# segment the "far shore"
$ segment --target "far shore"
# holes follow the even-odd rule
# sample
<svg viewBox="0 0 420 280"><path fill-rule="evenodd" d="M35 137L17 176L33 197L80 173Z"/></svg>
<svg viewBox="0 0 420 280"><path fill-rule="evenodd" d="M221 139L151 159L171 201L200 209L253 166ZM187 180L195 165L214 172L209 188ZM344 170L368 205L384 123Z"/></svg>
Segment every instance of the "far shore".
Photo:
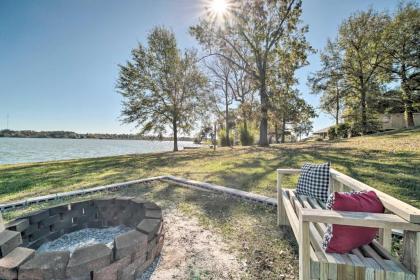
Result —
<svg viewBox="0 0 420 280"><path fill-rule="evenodd" d="M0 138L35 138L58 139L87 139L120 140L133 140L156 141L171 141L174 139L172 137L164 136L146 135L132 134L121 134L99 133L78 133L70 131L44 131L22 130L14 130L4 129L0 131ZM191 141L191 143L194 139L193 137L178 137L178 141Z"/></svg>

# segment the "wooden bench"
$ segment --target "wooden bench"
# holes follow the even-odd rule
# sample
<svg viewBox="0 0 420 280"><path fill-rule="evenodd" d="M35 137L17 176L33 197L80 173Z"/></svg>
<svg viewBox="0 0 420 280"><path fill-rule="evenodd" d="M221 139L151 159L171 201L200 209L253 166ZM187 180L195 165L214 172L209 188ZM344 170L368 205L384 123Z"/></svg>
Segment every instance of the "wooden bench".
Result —
<svg viewBox="0 0 420 280"><path fill-rule="evenodd" d="M325 210L325 204L319 200L296 194L295 190L282 188L281 182L284 175L292 175L300 173L300 169L277 169L278 225L291 227L299 245L299 279L303 280L312 279L370 279L374 280L391 279L415 279L420 280L420 210L337 171L331 168L330 183L330 192L337 191L352 191L371 190L375 191L386 209L386 214L351 212L345 212ZM324 251L321 244L327 224L336 224L367 227L375 227L380 229L379 237L370 244L358 248L347 254L331 254ZM401 261L391 255L392 239L392 230L404 230L403 245L403 256Z"/></svg>

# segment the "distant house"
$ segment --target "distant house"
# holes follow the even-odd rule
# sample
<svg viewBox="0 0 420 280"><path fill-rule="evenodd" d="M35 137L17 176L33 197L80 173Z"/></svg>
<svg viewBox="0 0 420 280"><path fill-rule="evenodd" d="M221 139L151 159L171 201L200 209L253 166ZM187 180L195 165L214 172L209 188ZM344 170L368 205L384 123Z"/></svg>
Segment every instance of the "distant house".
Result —
<svg viewBox="0 0 420 280"><path fill-rule="evenodd" d="M379 120L382 126L381 129L384 130L388 130L406 128L405 123L404 114L402 113L393 113L389 114L382 114L379 116ZM420 125L420 113L414 113L413 115L415 126Z"/></svg>
<svg viewBox="0 0 420 280"><path fill-rule="evenodd" d="M313 135L314 136L319 138L324 139L328 138L328 130L333 126L330 126L319 130L312 133Z"/></svg>
<svg viewBox="0 0 420 280"><path fill-rule="evenodd" d="M380 129L379 130L383 131L388 130L401 129L406 127L405 123L404 114L405 113L391 113L387 114L383 114L379 115L378 120L380 125ZM312 133L313 136L322 139L327 139L328 137L328 130L334 126L330 126L319 130ZM414 113L413 116L415 125L418 126L420 125L420 113Z"/></svg>

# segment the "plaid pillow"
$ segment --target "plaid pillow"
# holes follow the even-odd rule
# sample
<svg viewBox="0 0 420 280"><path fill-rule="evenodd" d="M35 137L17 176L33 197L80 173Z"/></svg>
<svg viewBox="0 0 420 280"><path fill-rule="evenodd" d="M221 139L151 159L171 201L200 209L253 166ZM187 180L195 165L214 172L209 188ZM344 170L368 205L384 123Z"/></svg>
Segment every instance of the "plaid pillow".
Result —
<svg viewBox="0 0 420 280"><path fill-rule="evenodd" d="M328 199L330 167L330 163L329 162L322 164L315 164L305 163L301 169L301 173L299 178L297 187L296 192L298 194L304 195L319 199L322 201L326 202Z"/></svg>

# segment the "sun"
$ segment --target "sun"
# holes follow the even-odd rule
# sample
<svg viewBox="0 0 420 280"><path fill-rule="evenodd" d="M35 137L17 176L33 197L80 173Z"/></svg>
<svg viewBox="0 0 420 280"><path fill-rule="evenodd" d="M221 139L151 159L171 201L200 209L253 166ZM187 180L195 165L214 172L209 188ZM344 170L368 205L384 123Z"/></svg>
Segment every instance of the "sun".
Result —
<svg viewBox="0 0 420 280"><path fill-rule="evenodd" d="M221 24L230 18L231 15L235 7L234 2L233 0L202 0L204 5L204 13L213 21L217 23Z"/></svg>
<svg viewBox="0 0 420 280"><path fill-rule="evenodd" d="M226 0L212 0L210 3L210 8L213 13L218 16L224 15L228 12L229 6Z"/></svg>

